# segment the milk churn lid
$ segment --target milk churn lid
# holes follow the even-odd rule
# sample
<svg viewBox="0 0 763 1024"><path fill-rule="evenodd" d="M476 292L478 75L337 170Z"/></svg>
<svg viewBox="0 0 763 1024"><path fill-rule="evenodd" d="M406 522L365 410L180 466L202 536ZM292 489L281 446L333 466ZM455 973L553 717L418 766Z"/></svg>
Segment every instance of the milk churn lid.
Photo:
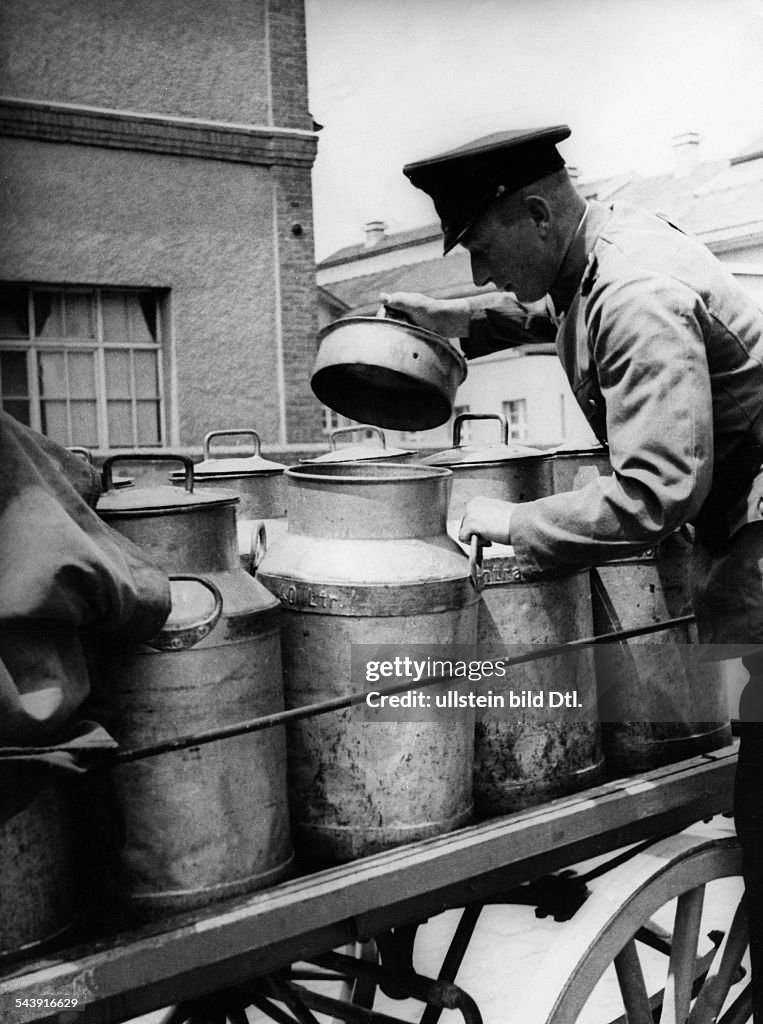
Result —
<svg viewBox="0 0 763 1024"><path fill-rule="evenodd" d="M508 442L508 420L501 414L493 414L465 413L455 418L453 436L454 448L436 453L421 460L424 464L438 466L453 467L466 465L507 462L522 459L539 459L547 457L547 453L535 448ZM493 420L499 423L501 428L501 443L488 445L464 445L460 444L463 423L478 420Z"/></svg>
<svg viewBox="0 0 763 1024"><path fill-rule="evenodd" d="M582 446L573 442L567 442L556 447L548 453L555 456L566 457L608 455L607 449L601 444L596 442L588 446Z"/></svg>
<svg viewBox="0 0 763 1024"><path fill-rule="evenodd" d="M448 422L452 412L457 389L467 376L467 366L464 357L447 339L410 323L399 314L388 318L383 306L375 317L361 316L344 317L322 328L318 335L319 345L311 381L312 391L323 404L348 418L395 430L425 430Z"/></svg>
<svg viewBox="0 0 763 1024"><path fill-rule="evenodd" d="M414 454L413 451L386 447L386 439L384 433L380 428L370 425L353 425L334 429L330 436L331 450L314 458L302 460L303 464L339 463L361 461L373 461L405 459ZM362 444L349 445L337 448L336 439L342 435L356 433L361 431L373 434L381 443L376 445Z"/></svg>
<svg viewBox="0 0 763 1024"><path fill-rule="evenodd" d="M216 506L234 505L240 500L236 492L225 490L205 490L196 494L193 490L194 469L192 460L185 456L161 453L154 454L134 453L113 456L105 460L103 467L103 492L97 504L97 512L104 518L119 515L135 515L149 513L162 513L181 512ZM184 489L168 486L144 487L131 487L118 490L114 487L112 469L113 464L120 460L136 462L180 461L184 467Z"/></svg>
<svg viewBox="0 0 763 1024"><path fill-rule="evenodd" d="M519 460L540 459L546 457L546 453L540 450L516 444L471 446L463 446L436 453L421 460L423 464L448 467L476 464L499 463Z"/></svg>
<svg viewBox="0 0 763 1024"><path fill-rule="evenodd" d="M274 475L284 473L286 465L264 458L261 454L261 440L259 434L253 429L243 428L211 431L204 438L203 460L195 466L195 477L206 480L217 477L267 475ZM240 436L246 435L252 438L254 446L254 454L221 458L215 457L210 454L211 439L219 437ZM174 473L172 479L182 479L182 473Z"/></svg>

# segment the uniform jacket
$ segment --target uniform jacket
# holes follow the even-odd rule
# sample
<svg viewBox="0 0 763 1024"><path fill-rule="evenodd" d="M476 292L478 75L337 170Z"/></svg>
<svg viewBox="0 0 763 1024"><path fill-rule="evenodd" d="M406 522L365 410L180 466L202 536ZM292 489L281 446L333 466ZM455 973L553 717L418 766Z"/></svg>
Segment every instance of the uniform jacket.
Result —
<svg viewBox="0 0 763 1024"><path fill-rule="evenodd" d="M763 459L763 313L705 246L661 218L626 204L603 205L593 202L569 249L551 293L564 314L556 334L556 348L576 398L598 439L608 446L614 475L602 477L575 492L554 495L517 506L511 519L511 539L522 574L528 579L602 563L659 541L687 522L695 523L699 536L710 549L723 544L738 525L757 514L758 502L749 490ZM507 295L508 310L477 314L464 346L467 356L505 346L501 317L517 326L517 300Z"/></svg>

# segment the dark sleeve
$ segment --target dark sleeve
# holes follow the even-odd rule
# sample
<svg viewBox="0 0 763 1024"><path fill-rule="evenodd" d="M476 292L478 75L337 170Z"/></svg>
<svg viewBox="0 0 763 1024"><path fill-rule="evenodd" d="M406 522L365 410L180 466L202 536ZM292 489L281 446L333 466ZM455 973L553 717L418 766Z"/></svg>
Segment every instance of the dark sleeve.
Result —
<svg viewBox="0 0 763 1024"><path fill-rule="evenodd" d="M136 547L107 526L87 502L97 500L97 482L88 463L25 427L7 415L0 413L0 451L3 457L0 478L0 620L20 619L45 620L104 632L119 633L131 639L145 639L157 632L169 613L170 601L168 577Z"/></svg>
<svg viewBox="0 0 763 1024"><path fill-rule="evenodd" d="M554 343L556 335L556 326L549 316L529 310L512 295L507 293L501 296L500 307L475 310L471 320L468 338L461 339L461 349L468 360L492 353L517 347L541 343Z"/></svg>

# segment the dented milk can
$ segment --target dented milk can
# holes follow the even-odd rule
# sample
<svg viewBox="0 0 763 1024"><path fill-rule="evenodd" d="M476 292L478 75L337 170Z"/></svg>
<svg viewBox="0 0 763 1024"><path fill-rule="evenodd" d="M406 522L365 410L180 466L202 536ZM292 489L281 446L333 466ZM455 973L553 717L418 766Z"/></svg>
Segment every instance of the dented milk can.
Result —
<svg viewBox="0 0 763 1024"><path fill-rule="evenodd" d="M505 707L476 710L474 786L475 807L482 816L504 814L596 784L604 775L596 712L596 693L591 653L582 651L507 666L506 676L485 678L482 689L503 697ZM510 659L585 636L592 633L590 594L587 573L534 582L521 579L511 546L494 544L484 549L479 577L482 595L478 619L478 649L480 658L488 660L500 653ZM449 532L455 538L468 501L480 495L518 503L543 497L552 492L552 460L541 451L507 443L508 426L503 416L467 414L456 419L454 426L454 448L425 460L452 468L455 477L449 515ZM495 419L502 424L502 444L464 447L459 445L462 423L476 419ZM573 695L578 706L567 706Z"/></svg>
<svg viewBox="0 0 763 1024"><path fill-rule="evenodd" d="M644 771L723 747L731 741L727 695L720 664L701 660L694 624L686 623L619 643L596 645L595 656L603 744L608 773L618 775ZM607 563L591 571L594 628L597 635L639 627L692 614L689 580L691 540L682 530L640 555Z"/></svg>
<svg viewBox="0 0 763 1024"><path fill-rule="evenodd" d="M449 472L439 468L379 463L300 466L288 470L289 518L287 533L267 551L258 576L280 600L285 610L282 626L286 705L293 707L349 695L359 684L352 679L351 662L354 644L409 645L474 644L479 596L470 582L468 559L445 532ZM455 718L425 721L369 721L362 705L302 720L289 731L290 798L295 845L307 856L322 861L343 861L460 827L471 818L474 714L467 708Z"/></svg>
<svg viewBox="0 0 763 1024"><path fill-rule="evenodd" d="M262 457L260 435L252 428L213 430L205 435L203 446L203 460L194 466L194 488L198 492L223 488L234 491L240 498L236 513L239 556L244 568L253 574L262 553L263 533L259 523L264 522L266 537L272 540L286 529L286 482L284 477L285 465ZM222 457L212 454L212 440L231 437L250 437L253 445L253 454ZM175 486L184 486L184 472L174 472L171 477Z"/></svg>
<svg viewBox="0 0 763 1024"><path fill-rule="evenodd" d="M597 717L595 678L590 650L577 650L508 665L506 677L486 679L491 690L505 699L501 710L477 710L475 749L474 792L477 812L488 816L508 813L595 785L603 778L604 768ZM592 622L588 572L531 582L521 578L511 546L495 544L485 549L479 579L482 595L479 617L479 657L489 660L494 650L513 660L537 653L542 649L592 635Z"/></svg>
<svg viewBox="0 0 763 1024"><path fill-rule="evenodd" d="M140 748L178 737L238 724L283 709L278 602L239 565L233 491L194 491L192 460L184 458L185 489L173 487L137 488L116 492L111 487L111 467L117 459L136 459L131 455L109 458L104 465L104 492L97 509L108 524L130 539L169 574L196 577L174 585L172 618L193 646L174 637L107 653L103 670L105 690L111 706L110 730L123 748ZM126 839L121 855L122 893L133 908L145 917L189 908L252 891L277 881L288 871L291 855L287 808L284 733L278 727L127 763L114 770L115 786L125 821ZM178 459L174 456L150 455L137 460ZM212 600L203 587L216 595L205 620L205 605ZM198 616L207 625L193 629Z"/></svg>
<svg viewBox="0 0 763 1024"><path fill-rule="evenodd" d="M3 765L0 792L0 891L0 963L5 955L33 949L62 935L74 924L77 913L77 888L75 882L77 858L74 821L70 803L75 778L72 773L38 764Z"/></svg>

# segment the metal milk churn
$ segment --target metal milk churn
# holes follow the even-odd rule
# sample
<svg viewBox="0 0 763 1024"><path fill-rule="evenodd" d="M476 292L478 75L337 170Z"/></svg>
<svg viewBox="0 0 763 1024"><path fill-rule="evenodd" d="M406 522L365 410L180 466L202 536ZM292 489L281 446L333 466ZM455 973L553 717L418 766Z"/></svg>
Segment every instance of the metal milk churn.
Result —
<svg viewBox="0 0 763 1024"><path fill-rule="evenodd" d="M553 493L578 490L600 476L609 476L612 472L608 451L603 445L594 444L586 448L571 444L563 444L554 449L551 466L553 478Z"/></svg>
<svg viewBox="0 0 763 1024"><path fill-rule="evenodd" d="M32 949L59 936L72 926L77 916L77 888L75 882L77 854L74 823L70 803L74 784L72 773L54 769L47 765L3 765L0 789L0 886L0 963L5 955Z"/></svg>
<svg viewBox="0 0 763 1024"><path fill-rule="evenodd" d="M406 462L415 461L418 453L414 451L386 447L386 438L383 430L373 425L355 425L334 429L330 435L330 451L313 458L301 460L301 464L305 465L362 461L383 461ZM373 436L379 442L374 445L363 443L337 447L338 437L360 433Z"/></svg>
<svg viewBox="0 0 763 1024"><path fill-rule="evenodd" d="M476 810L483 815L504 814L597 784L604 774L596 715L596 691L591 653L579 651L508 666L506 676L486 678L483 688L504 697L504 708L477 709L475 747L474 792ZM590 593L587 573L534 582L520 579L512 546L494 544L484 549L480 583L483 588L478 620L478 647L480 659L501 655L511 658L592 634ZM448 530L455 538L467 503L472 497L485 496L515 502L541 498L552 491L551 459L537 450L506 444L508 427L504 417L466 414L454 421L454 449L424 460L451 467L455 475ZM502 423L502 444L482 447L458 447L461 423L467 419L494 418ZM568 700L567 694L576 694L580 709L555 702Z"/></svg>
<svg viewBox="0 0 763 1024"><path fill-rule="evenodd" d="M453 483L449 504L448 519L462 519L468 501L476 495L515 502L532 500L552 492L551 459L540 450L508 442L508 420L502 414L466 414L459 415L454 421L453 448L421 459L422 464L449 468L453 473ZM500 423L501 439L498 445L461 445L461 439L464 422L491 420Z"/></svg>
<svg viewBox="0 0 763 1024"><path fill-rule="evenodd" d="M288 532L266 552L258 576L282 602L285 610L282 623L284 674L287 706L295 707L364 690L352 678L351 658L361 644L385 644L402 653L409 644L426 646L430 654L443 644L474 644L479 596L471 584L467 558L446 533L447 496L451 473L439 468L381 463L300 466L287 470L289 509ZM290 802L295 843L307 856L323 861L342 861L457 828L471 819L474 712L464 708L454 719L369 721L363 705L299 721L289 731Z"/></svg>
<svg viewBox="0 0 763 1024"><path fill-rule="evenodd" d="M108 728L124 748L135 749L176 737L229 726L283 709L278 602L239 565L234 514L238 497L231 491L195 491L192 460L169 455L124 455L105 460L104 491L97 510L109 525L130 539L168 573L197 577L220 596L219 618L209 633L188 649L145 644L106 653L102 682L114 712ZM181 910L258 889L283 877L291 860L287 805L284 732L278 727L123 764L114 771L114 781L125 821L126 841L121 853L123 894L135 910L146 916ZM186 487L133 488L118 492L110 489L112 466L118 459L182 461ZM180 592L179 624L194 617L193 579L188 581L189 596ZM176 614L174 590L171 617Z"/></svg>
<svg viewBox="0 0 763 1024"><path fill-rule="evenodd" d="M244 568L253 573L261 555L264 544L286 529L286 498L285 465L264 458L261 454L261 438L254 429L243 428L212 431L206 434L203 444L203 460L194 466L194 487L196 491L229 489L233 491L241 498L236 513L239 556ZM216 438L250 436L254 449L253 454L223 457L213 456L211 452L212 441ZM172 474L173 484L184 487L184 473L177 472Z"/></svg>
<svg viewBox="0 0 763 1024"><path fill-rule="evenodd" d="M644 771L723 747L731 741L727 695L720 664L700 660L694 624L685 624L615 644L596 645L595 654L603 744L608 773L617 775ZM591 571L594 629L597 634L638 627L691 614L689 575L691 539L681 530L639 556L606 563Z"/></svg>

